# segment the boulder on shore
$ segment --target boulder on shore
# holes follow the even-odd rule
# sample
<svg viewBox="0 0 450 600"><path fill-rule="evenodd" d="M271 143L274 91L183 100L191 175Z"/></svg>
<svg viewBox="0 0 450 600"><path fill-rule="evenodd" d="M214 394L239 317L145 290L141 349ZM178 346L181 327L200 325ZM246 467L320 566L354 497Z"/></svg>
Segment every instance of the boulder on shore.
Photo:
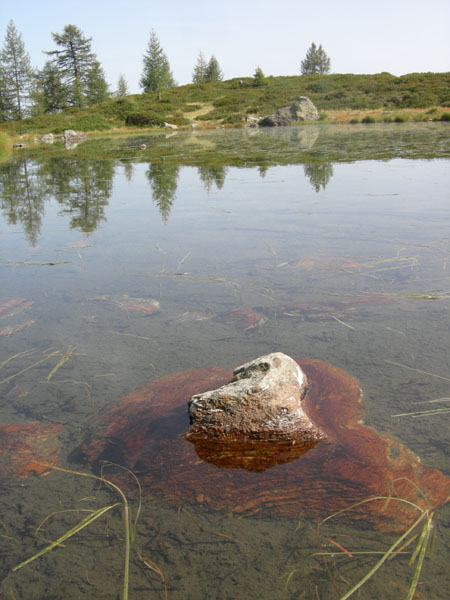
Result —
<svg viewBox="0 0 450 600"><path fill-rule="evenodd" d="M259 122L259 126L265 127L282 126L286 126L299 121L315 121L319 120L319 114L317 109L308 97L304 96L301 96L290 105L277 109L273 114L262 118Z"/></svg>
<svg viewBox="0 0 450 600"><path fill-rule="evenodd" d="M47 133L41 137L41 141L45 143L53 144L55 140L55 136L51 133Z"/></svg>
<svg viewBox="0 0 450 600"><path fill-rule="evenodd" d="M193 396L189 402L189 413L192 426L185 438L192 441L200 439L212 439L220 441L265 440L290 440L293 444L298 440L318 441L324 437L320 430L312 423L302 407L302 401L308 389L306 376L295 361L280 351L258 358L235 369L231 381L217 389Z"/></svg>

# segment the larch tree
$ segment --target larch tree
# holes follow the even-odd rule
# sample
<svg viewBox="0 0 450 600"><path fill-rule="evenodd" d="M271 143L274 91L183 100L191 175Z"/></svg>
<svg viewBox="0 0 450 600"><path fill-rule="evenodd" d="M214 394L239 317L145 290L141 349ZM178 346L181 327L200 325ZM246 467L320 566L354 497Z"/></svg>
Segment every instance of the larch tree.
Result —
<svg viewBox="0 0 450 600"><path fill-rule="evenodd" d="M13 113L14 106L12 100L10 92L7 85L6 79L6 75L0 62L0 121L4 121L10 119Z"/></svg>
<svg viewBox="0 0 450 600"><path fill-rule="evenodd" d="M115 97L119 98L123 98L129 94L128 88L128 84L123 74L121 73L120 73L117 86L117 89L115 93Z"/></svg>
<svg viewBox="0 0 450 600"><path fill-rule="evenodd" d="M33 110L33 114L50 113L59 111L69 104L69 91L61 80L60 74L59 70L53 61L47 61L44 66L37 74L35 88L33 94L34 103Z"/></svg>
<svg viewBox="0 0 450 600"><path fill-rule="evenodd" d="M158 93L159 100L161 98L161 91L166 88L174 87L175 83L170 68L169 62L161 46L158 38L154 30L151 30L148 47L143 59L143 72L141 77L140 84L143 89L144 93L152 91Z"/></svg>
<svg viewBox="0 0 450 600"><path fill-rule="evenodd" d="M321 44L318 48L314 42L308 50L305 59L301 63L301 75L328 74L330 71L331 64L330 59L323 49Z"/></svg>
<svg viewBox="0 0 450 600"><path fill-rule="evenodd" d="M53 57L55 64L59 71L62 80L68 90L68 99L70 104L80 107L90 103L90 97L97 97L96 93L92 95L89 89L94 87L98 89L103 86L104 91L108 89L103 72L97 59L91 48L91 38L86 38L80 29L70 24L65 26L62 34L52 33L53 40L59 49L47 52L48 55Z"/></svg>
<svg viewBox="0 0 450 600"><path fill-rule="evenodd" d="M105 77L104 72L100 64L97 60L94 60L91 67L87 73L86 80L85 96L88 105L99 103L107 100L110 96L107 83Z"/></svg>
<svg viewBox="0 0 450 600"><path fill-rule="evenodd" d="M201 50L198 55L196 64L195 64L193 73L192 78L193 83L202 83L206 81L207 63Z"/></svg>
<svg viewBox="0 0 450 600"><path fill-rule="evenodd" d="M23 41L12 20L8 24L3 48L0 57L2 83L0 89L0 104L6 108L5 115L6 118L21 119L29 114L30 102L30 97L34 81L34 75L29 56L25 49Z"/></svg>
<svg viewBox="0 0 450 600"><path fill-rule="evenodd" d="M215 56L213 54L210 59L206 68L206 76L205 80L209 82L214 81L221 81L223 78L223 73Z"/></svg>

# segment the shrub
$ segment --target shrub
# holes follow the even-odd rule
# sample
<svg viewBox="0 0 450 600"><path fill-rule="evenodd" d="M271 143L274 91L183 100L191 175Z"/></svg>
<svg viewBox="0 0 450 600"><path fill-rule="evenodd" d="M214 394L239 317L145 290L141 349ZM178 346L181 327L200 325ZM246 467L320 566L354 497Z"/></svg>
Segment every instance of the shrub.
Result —
<svg viewBox="0 0 450 600"><path fill-rule="evenodd" d="M450 121L450 112L446 112L442 114L440 118L440 121Z"/></svg>
<svg viewBox="0 0 450 600"><path fill-rule="evenodd" d="M197 110L201 109L202 106L199 104L189 104L184 108L185 112L193 112Z"/></svg>
<svg viewBox="0 0 450 600"><path fill-rule="evenodd" d="M223 118L223 123L226 124L237 125L242 123L244 119L244 116L240 113L233 113L229 115L224 119Z"/></svg>
<svg viewBox="0 0 450 600"><path fill-rule="evenodd" d="M375 118L369 115L363 117L361 121L362 123L369 124L375 123Z"/></svg>
<svg viewBox="0 0 450 600"><path fill-rule="evenodd" d="M399 115L397 115L396 117L395 115L394 122L397 123L403 123L405 120L403 116Z"/></svg>
<svg viewBox="0 0 450 600"><path fill-rule="evenodd" d="M350 120L350 124L358 124L359 122L359 120L357 118L353 118Z"/></svg>
<svg viewBox="0 0 450 600"><path fill-rule="evenodd" d="M71 128L78 130L85 131L104 130L110 128L110 123L106 120L104 116L96 113L90 113L74 118L71 122ZM65 129L69 129L66 126Z"/></svg>
<svg viewBox="0 0 450 600"><path fill-rule="evenodd" d="M143 113L137 112L139 113L132 113L127 116L125 121L126 125L133 126L143 127L148 126L161 126L164 122L162 118L158 114L151 112Z"/></svg>
<svg viewBox="0 0 450 600"><path fill-rule="evenodd" d="M137 102L126 97L123 98L120 98L111 102L104 103L98 107L104 115L114 117L125 120L128 115L129 114L137 112L138 108Z"/></svg>

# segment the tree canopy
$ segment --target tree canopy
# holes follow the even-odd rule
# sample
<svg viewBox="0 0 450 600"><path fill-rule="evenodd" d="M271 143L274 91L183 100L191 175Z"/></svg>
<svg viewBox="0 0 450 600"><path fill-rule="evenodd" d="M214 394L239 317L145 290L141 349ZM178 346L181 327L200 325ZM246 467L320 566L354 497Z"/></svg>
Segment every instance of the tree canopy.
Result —
<svg viewBox="0 0 450 600"><path fill-rule="evenodd" d="M223 73L215 56L213 54L210 59L206 68L205 79L207 81L221 81L223 78Z"/></svg>
<svg viewBox="0 0 450 600"><path fill-rule="evenodd" d="M30 98L33 82L34 75L29 56L25 49L23 41L12 20L8 24L3 48L0 55L0 110L3 114L3 118L21 119L29 114Z"/></svg>
<svg viewBox="0 0 450 600"><path fill-rule="evenodd" d="M129 94L128 89L128 84L123 73L121 73L118 80L117 89L114 95L118 98L122 98L128 95Z"/></svg>
<svg viewBox="0 0 450 600"><path fill-rule="evenodd" d="M151 30L148 47L143 59L143 72L141 77L140 84L143 89L144 93L151 91L157 92L160 98L162 89L173 87L175 84L170 68L168 59L163 51L158 38L154 30Z"/></svg>
<svg viewBox="0 0 450 600"><path fill-rule="evenodd" d="M200 51L197 58L197 61L194 67L192 78L193 83L202 83L206 81L206 75L207 65L206 61L202 52Z"/></svg>
<svg viewBox="0 0 450 600"><path fill-rule="evenodd" d="M258 87L262 85L264 85L265 77L263 72L260 66L258 66L255 71L254 75L253 76L253 85L254 87Z"/></svg>
<svg viewBox="0 0 450 600"><path fill-rule="evenodd" d="M53 57L54 65L58 70L61 79L68 91L68 103L79 107L104 100L108 97L107 86L103 71L95 55L91 49L91 38L86 38L80 29L71 24L65 26L62 34L52 33L53 40L60 49L49 51L45 53Z"/></svg>
<svg viewBox="0 0 450 600"><path fill-rule="evenodd" d="M314 42L308 50L305 59L301 63L301 75L325 74L330 72L331 63L330 59L323 49L321 44L318 48Z"/></svg>

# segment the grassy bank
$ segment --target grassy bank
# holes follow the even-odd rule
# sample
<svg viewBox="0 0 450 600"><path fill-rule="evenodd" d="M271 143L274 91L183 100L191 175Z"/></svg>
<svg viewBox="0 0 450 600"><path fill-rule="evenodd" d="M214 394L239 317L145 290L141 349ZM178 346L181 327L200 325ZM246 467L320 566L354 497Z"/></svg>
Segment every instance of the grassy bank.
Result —
<svg viewBox="0 0 450 600"><path fill-rule="evenodd" d="M0 124L0 130L13 136L23 134L62 133L66 128L84 132L99 131L148 129L157 128L168 122L179 127L241 127L248 116L264 116L291 102L300 95L306 95L314 102L321 114L321 120L335 122L360 122L366 117L378 122L393 122L438 120L450 114L450 73L420 73L396 77L387 73L372 75L337 74L333 75L277 77L267 77L262 85L255 86L252 78L232 79L227 81L185 85L166 90L160 99L153 93L129 96L112 100L84 109L70 108L58 113L37 116L21 121Z"/></svg>

